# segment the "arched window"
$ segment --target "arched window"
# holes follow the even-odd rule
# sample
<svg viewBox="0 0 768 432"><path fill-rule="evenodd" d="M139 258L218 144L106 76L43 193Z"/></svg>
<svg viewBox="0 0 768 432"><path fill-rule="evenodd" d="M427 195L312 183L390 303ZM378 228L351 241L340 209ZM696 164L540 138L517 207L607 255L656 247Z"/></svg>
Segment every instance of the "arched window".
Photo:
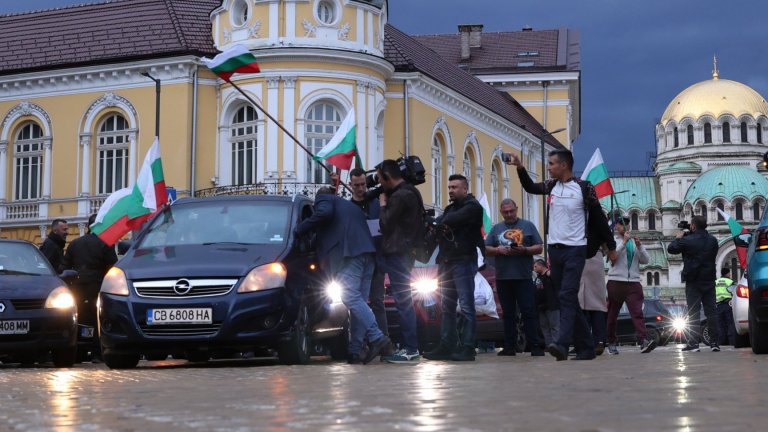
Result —
<svg viewBox="0 0 768 432"><path fill-rule="evenodd" d="M703 203L700 207L700 215L704 217L706 221L707 217L707 206L704 204Z"/></svg>
<svg viewBox="0 0 768 432"><path fill-rule="evenodd" d="M653 284L653 276L651 272L648 272L647 275L647 286L652 286Z"/></svg>
<svg viewBox="0 0 768 432"><path fill-rule="evenodd" d="M339 108L334 104L327 102L318 102L310 107L307 115L306 126L306 141L309 148L313 154L317 154L322 148L326 144L330 141L335 133L339 128L341 124L343 116ZM330 180L328 173L321 167L310 157L308 157L307 166L307 181L319 184L327 184Z"/></svg>
<svg viewBox="0 0 768 432"><path fill-rule="evenodd" d="M748 133L747 124L746 122L742 122L740 127L741 137L741 143L747 143L748 141Z"/></svg>
<svg viewBox="0 0 768 432"><path fill-rule="evenodd" d="M736 220L738 221L742 221L744 220L743 213L743 203L738 201L735 205Z"/></svg>
<svg viewBox="0 0 768 432"><path fill-rule="evenodd" d="M41 198L41 176L43 168L43 130L38 124L31 122L27 122L22 125L15 136L14 147L14 200L32 200Z"/></svg>
<svg viewBox="0 0 768 432"><path fill-rule="evenodd" d="M752 207L753 211L753 220L755 221L759 221L761 217L761 206L759 202L754 202Z"/></svg>
<svg viewBox="0 0 768 432"><path fill-rule="evenodd" d="M439 133L434 136L432 148L433 180L432 186L434 193L434 204L438 207L442 207L442 195L445 184L443 180L443 154L445 148L443 138Z"/></svg>
<svg viewBox="0 0 768 432"><path fill-rule="evenodd" d="M336 17L335 4L331 1L326 0L322 0L318 3L317 10L317 14L319 19L323 24L330 25L334 23Z"/></svg>
<svg viewBox="0 0 768 432"><path fill-rule="evenodd" d="M631 216L631 230L634 231L638 231L639 229L639 218L637 213L632 213Z"/></svg>
<svg viewBox="0 0 768 432"><path fill-rule="evenodd" d="M722 126L722 130L723 140L724 143L730 143L731 141L731 137L730 132L731 134L730 127L730 123L728 122L724 122Z"/></svg>
<svg viewBox="0 0 768 432"><path fill-rule="evenodd" d="M258 149L257 134L257 126L258 116L256 110L250 106L242 106L235 114L232 120L231 131L232 185L239 185L254 184L258 182L257 176L258 170L257 147Z"/></svg>
<svg viewBox="0 0 768 432"><path fill-rule="evenodd" d="M463 162L463 166L462 173L467 179L471 179L471 158L468 148L464 153Z"/></svg>
<svg viewBox="0 0 768 432"><path fill-rule="evenodd" d="M712 132L711 125L708 121L704 126L704 143L711 143L712 141Z"/></svg>
<svg viewBox="0 0 768 432"><path fill-rule="evenodd" d="M129 156L128 152L129 136L126 131L130 128L128 122L121 114L111 114L104 119L99 128L97 144L97 194L108 194L128 186L128 166Z"/></svg>
<svg viewBox="0 0 768 432"><path fill-rule="evenodd" d="M655 231L656 229L656 219L655 212L652 211L647 214L648 222L648 230L651 231Z"/></svg>
<svg viewBox="0 0 768 432"><path fill-rule="evenodd" d="M679 131L677 127L675 127L674 130L674 148L678 148L679 146Z"/></svg>
<svg viewBox="0 0 768 432"><path fill-rule="evenodd" d="M687 128L687 145L693 145L694 143L694 129L692 125L688 125Z"/></svg>
<svg viewBox="0 0 768 432"><path fill-rule="evenodd" d="M756 130L757 134L757 141L760 145L761 144L763 143L762 136L762 125L759 123L758 122Z"/></svg>
<svg viewBox="0 0 768 432"><path fill-rule="evenodd" d="M660 285L660 273L658 272L654 272L653 277L655 287Z"/></svg>
<svg viewBox="0 0 768 432"><path fill-rule="evenodd" d="M721 202L719 202L716 206L720 211L724 211L724 204ZM724 221L724 218L720 212L717 212L717 221Z"/></svg>

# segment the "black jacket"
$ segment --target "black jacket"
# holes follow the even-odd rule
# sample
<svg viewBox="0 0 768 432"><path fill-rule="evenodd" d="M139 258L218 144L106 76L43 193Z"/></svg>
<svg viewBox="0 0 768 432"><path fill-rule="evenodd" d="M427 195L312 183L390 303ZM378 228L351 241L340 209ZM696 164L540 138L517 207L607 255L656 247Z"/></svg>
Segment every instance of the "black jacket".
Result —
<svg viewBox="0 0 768 432"><path fill-rule="evenodd" d="M616 242L612 233L606 216L603 212L594 187L590 182L574 178L581 188L584 204L586 221L585 225L587 241L587 258L594 257L601 245L605 244L609 250L616 250ZM548 195L557 183L558 179L549 179L539 183L534 183L526 171L524 167L518 167L517 171L522 186L526 192L539 195Z"/></svg>
<svg viewBox="0 0 768 432"><path fill-rule="evenodd" d="M107 245L95 234L90 233L71 242L63 259L63 268L76 270L79 275L79 282L81 285L100 286L103 279L108 270L117 262L117 258L114 248Z"/></svg>
<svg viewBox="0 0 768 432"><path fill-rule="evenodd" d="M535 283L536 285L535 297L537 306L540 311L552 311L559 310L560 307L559 302L559 294L549 275L545 273L541 275L537 274Z"/></svg>
<svg viewBox="0 0 768 432"><path fill-rule="evenodd" d="M719 247L717 239L704 229L698 229L683 237L676 239L669 244L668 251L671 254L682 254L684 266L682 275L685 282L706 281L714 281L717 279L716 272L716 259Z"/></svg>
<svg viewBox="0 0 768 432"><path fill-rule="evenodd" d="M423 209L421 204L422 200L419 191L413 186L404 181L393 190L386 192L387 204L380 208L380 230L383 236L383 254L409 254L412 250L415 243L415 237L419 229L417 221L421 221Z"/></svg>
<svg viewBox="0 0 768 432"><path fill-rule="evenodd" d="M462 201L455 201L446 208L443 214L436 221L440 232L437 236L439 245L438 262L459 261L468 259L477 260L477 248L484 252L485 247L482 234L483 216L483 208L473 195L468 194Z"/></svg>
<svg viewBox="0 0 768 432"><path fill-rule="evenodd" d="M60 273L63 269L62 265L64 254L64 248L66 243L65 239L57 234L50 232L40 248L41 251L49 261L55 272Z"/></svg>

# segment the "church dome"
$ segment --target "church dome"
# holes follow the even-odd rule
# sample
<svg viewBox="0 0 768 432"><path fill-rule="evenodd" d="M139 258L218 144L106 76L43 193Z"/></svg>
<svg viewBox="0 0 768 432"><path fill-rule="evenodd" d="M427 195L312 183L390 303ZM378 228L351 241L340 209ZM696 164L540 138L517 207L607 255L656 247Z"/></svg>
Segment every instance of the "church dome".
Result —
<svg viewBox="0 0 768 432"><path fill-rule="evenodd" d="M760 196L768 196L768 180L755 170L751 168L740 166L723 166L708 171L701 175L688 189L684 201L690 203L694 203L699 200L709 201L720 196L729 200L737 196L743 196L750 199Z"/></svg>
<svg viewBox="0 0 768 432"><path fill-rule="evenodd" d="M661 118L661 124L665 124L671 120L678 122L685 118L697 119L704 115L710 115L717 118L725 114L730 114L737 118L742 115L747 114L755 118L759 116L768 114L768 104L763 96L748 86L735 81L718 78L715 72L713 79L700 82L689 87L676 96L670 103Z"/></svg>

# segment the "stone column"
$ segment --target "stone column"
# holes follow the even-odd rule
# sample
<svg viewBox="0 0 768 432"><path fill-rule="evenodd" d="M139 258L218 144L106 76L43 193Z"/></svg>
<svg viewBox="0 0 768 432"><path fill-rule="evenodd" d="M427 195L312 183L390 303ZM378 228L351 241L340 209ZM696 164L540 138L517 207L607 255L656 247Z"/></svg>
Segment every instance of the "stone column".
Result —
<svg viewBox="0 0 768 432"><path fill-rule="evenodd" d="M5 202L6 200L7 176L7 155L8 141L0 141L0 203Z"/></svg>
<svg viewBox="0 0 768 432"><path fill-rule="evenodd" d="M51 197L52 165L53 165L52 154L52 142L50 138L46 138L43 143L44 153L44 161L43 184L43 199L48 201Z"/></svg>
<svg viewBox="0 0 768 432"><path fill-rule="evenodd" d="M128 165L129 163L128 181L130 187L135 183L136 177L136 166L138 158L137 157L137 137L135 132L129 133L129 158Z"/></svg>
<svg viewBox="0 0 768 432"><path fill-rule="evenodd" d="M277 165L278 157L278 126L270 120L267 125L266 156L266 178L277 178L279 174ZM279 94L279 89L280 77L268 77L267 83L268 92L266 109L273 117L278 118ZM257 182L263 180L257 178Z"/></svg>
<svg viewBox="0 0 768 432"><path fill-rule="evenodd" d="M82 166L81 191L80 196L90 196L90 183L91 165L90 158L91 152L90 148L91 138L91 134L82 134L80 137L80 144L82 148Z"/></svg>
<svg viewBox="0 0 768 432"><path fill-rule="evenodd" d="M367 111L366 106L366 96L368 85L368 83L363 81L357 81L356 105L353 109L355 110L356 120L357 126L356 131L357 149L362 152L363 161L365 159L365 149L367 148L366 135L366 115Z"/></svg>
<svg viewBox="0 0 768 432"><path fill-rule="evenodd" d="M296 115L295 98L295 90L297 78L293 76L287 77L283 77L284 84L283 107L283 124L285 128L295 136L295 119ZM288 179L296 179L296 162L297 146L287 134L283 135L283 164L282 177ZM295 4L289 2L288 6Z"/></svg>

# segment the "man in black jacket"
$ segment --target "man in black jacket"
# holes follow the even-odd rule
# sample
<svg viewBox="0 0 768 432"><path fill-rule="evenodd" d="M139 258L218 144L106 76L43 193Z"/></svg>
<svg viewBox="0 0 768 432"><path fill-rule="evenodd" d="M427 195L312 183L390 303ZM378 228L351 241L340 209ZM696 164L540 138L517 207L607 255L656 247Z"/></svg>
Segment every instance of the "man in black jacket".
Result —
<svg viewBox="0 0 768 432"><path fill-rule="evenodd" d="M62 263L68 230L68 225L66 220L60 219L54 219L51 225L51 230L46 239L41 246L40 249L52 266L55 272L59 273L63 270Z"/></svg>
<svg viewBox="0 0 768 432"><path fill-rule="evenodd" d="M475 356L476 313L474 299L474 278L478 270L478 248L485 249L481 230L483 223L483 209L479 202L469 193L468 180L462 175L454 174L449 177L449 196L451 203L437 220L439 251L437 258L442 301L441 341L435 349L425 354L425 359L436 360L473 361ZM461 342L458 340L456 316L458 300L464 323Z"/></svg>
<svg viewBox="0 0 768 432"><path fill-rule="evenodd" d="M668 247L668 253L673 254L682 254L684 267L682 274L686 289L686 300L688 307L688 318L691 328L692 337L688 339L688 345L681 350L687 352L699 352L699 338L701 334L700 323L700 311L702 303L703 305L709 331L712 351L719 352L719 329L715 303L716 259L718 248L718 240L706 231L707 223L703 216L695 216L691 219L690 232L687 236L684 232L678 233L677 237Z"/></svg>

